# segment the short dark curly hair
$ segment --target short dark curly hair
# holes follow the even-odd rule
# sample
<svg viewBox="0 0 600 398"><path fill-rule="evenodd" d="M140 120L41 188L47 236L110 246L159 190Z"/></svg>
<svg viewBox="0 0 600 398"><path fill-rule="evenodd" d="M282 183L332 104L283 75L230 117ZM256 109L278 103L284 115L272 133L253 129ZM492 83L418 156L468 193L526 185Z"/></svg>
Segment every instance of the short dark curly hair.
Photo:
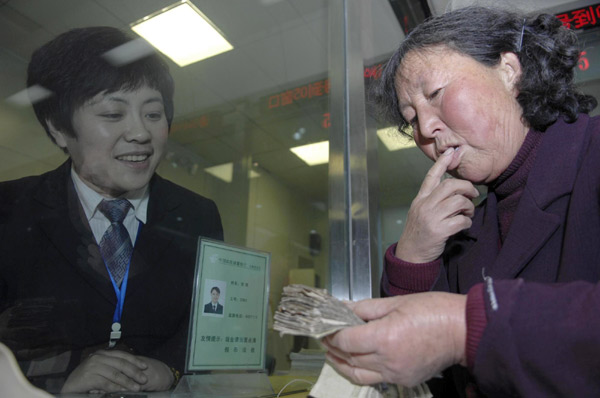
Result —
<svg viewBox="0 0 600 398"><path fill-rule="evenodd" d="M113 65L104 56L107 52L135 39L118 28L98 26L73 29L63 33L39 48L33 53L28 66L27 87L38 85L52 92L49 97L33 104L34 112L50 138L55 142L48 126L48 120L57 129L72 136L76 136L72 124L72 117L75 110L97 95L104 92L109 93L121 90L134 90L145 84L161 93L169 127L174 113L173 103L174 83L167 64L156 52L124 65Z"/></svg>
<svg viewBox="0 0 600 398"><path fill-rule="evenodd" d="M372 95L386 121L393 123L405 134L408 123L401 115L394 83L397 70L406 54L411 51L416 51L430 47L442 45L460 53L471 57L484 65L492 67L498 64L504 51L517 54L522 68L522 74L517 86L519 93L517 99L523 111L522 117L529 126L539 131L544 131L562 115L568 123L574 122L580 113L588 113L598 105L596 99L577 90L574 83L574 71L580 56L576 34L563 26L561 21L551 15L526 16L500 9L471 6L428 19L411 31L384 67L379 83L373 87Z"/></svg>

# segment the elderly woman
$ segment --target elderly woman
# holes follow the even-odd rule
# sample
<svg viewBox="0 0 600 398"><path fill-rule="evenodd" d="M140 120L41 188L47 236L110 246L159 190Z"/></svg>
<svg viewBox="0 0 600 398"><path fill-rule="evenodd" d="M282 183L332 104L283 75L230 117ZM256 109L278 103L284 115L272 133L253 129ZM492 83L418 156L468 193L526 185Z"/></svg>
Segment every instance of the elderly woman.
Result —
<svg viewBox="0 0 600 398"><path fill-rule="evenodd" d="M362 301L353 305L355 312L370 323L342 331L324 341L330 348L329 358L338 370L361 385L384 381L413 386L452 366L453 378L461 395L476 396L479 391L489 396L598 396L600 392L600 284L600 119L586 115L597 105L595 98L576 92L572 75L579 58L576 36L551 15L525 17L505 11L470 6L426 21L409 34L386 66L379 91L380 103L403 132L411 131L417 146L434 162L409 210L406 227L397 244L387 250L382 292L398 297ZM475 209L472 201L478 194L473 184L488 186L487 198ZM442 179L446 172L455 178Z"/></svg>

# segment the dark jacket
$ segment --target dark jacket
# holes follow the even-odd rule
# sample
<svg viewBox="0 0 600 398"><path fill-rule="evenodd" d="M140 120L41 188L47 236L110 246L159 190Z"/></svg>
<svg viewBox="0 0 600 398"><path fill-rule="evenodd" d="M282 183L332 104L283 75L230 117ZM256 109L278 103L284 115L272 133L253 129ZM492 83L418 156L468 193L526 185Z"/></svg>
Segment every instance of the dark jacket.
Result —
<svg viewBox="0 0 600 398"><path fill-rule="evenodd" d="M490 397L521 396L600 396L600 334L600 304L600 180L600 119L581 115L576 123L568 124L560 120L545 132L508 233L501 249L498 221L496 196L492 191L474 213L472 227L452 237L448 242L442 258L443 265L433 286L411 279L410 285L430 286L430 290L445 291L466 294L473 285L484 282L484 274L492 279L493 283L485 286L487 325L476 354L474 372L478 387ZM457 366L446 372L458 390L437 378L429 382L446 396L464 395L472 378L464 368ZM402 290L402 270L396 270L393 279L397 290ZM385 270L395 266L388 264L384 270L382 281L384 287L391 282ZM493 310L492 301L498 304L497 310Z"/></svg>
<svg viewBox="0 0 600 398"><path fill-rule="evenodd" d="M600 119L581 115L576 123L568 124L560 120L545 132L507 236L500 250L496 200L493 191L476 211L471 228L457 235L448 243L443 259L443 267L433 290L467 293L472 286L483 281L482 270L494 281L486 295L488 324L477 351L474 374L482 391L491 397L521 396L525 397L572 396L600 396L600 247ZM497 301L498 309L492 310L490 296Z"/></svg>
<svg viewBox="0 0 600 398"><path fill-rule="evenodd" d="M0 313L11 314L11 322L4 322L0 314L0 337L14 352L23 365L30 359L50 357L67 351L71 358L65 376L77 366L90 348L100 348L107 345L116 301L114 290L70 177L70 162L68 161L54 171L38 176L0 183ZM141 228L134 248L122 318L123 331L122 344L133 353L158 359L183 371L186 349L197 242L199 236L223 240L223 233L219 214L215 203L155 175L150 183L147 223ZM43 377L32 381L44 388L52 389Z"/></svg>
<svg viewBox="0 0 600 398"><path fill-rule="evenodd" d="M219 303L217 303L217 306L215 311L213 308L212 302L208 302L210 303L205 304L204 309L204 313L210 313L219 314L223 314L223 305L222 305Z"/></svg>

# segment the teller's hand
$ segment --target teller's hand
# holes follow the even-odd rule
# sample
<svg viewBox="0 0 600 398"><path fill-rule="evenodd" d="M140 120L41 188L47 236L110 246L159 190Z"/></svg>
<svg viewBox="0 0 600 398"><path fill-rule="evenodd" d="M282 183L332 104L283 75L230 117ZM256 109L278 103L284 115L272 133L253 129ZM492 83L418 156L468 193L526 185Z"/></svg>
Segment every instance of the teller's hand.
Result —
<svg viewBox="0 0 600 398"><path fill-rule="evenodd" d="M93 353L76 368L68 377L60 393L116 392L125 391L141 391L144 385L149 382L148 375L145 374L149 367L146 361L128 352L117 350L100 350Z"/></svg>
<svg viewBox="0 0 600 398"><path fill-rule="evenodd" d="M139 356L137 358L143 361L148 366L143 372L148 381L141 385L141 391L164 391L169 389L172 385L174 381L174 377L170 367L164 363L156 359Z"/></svg>

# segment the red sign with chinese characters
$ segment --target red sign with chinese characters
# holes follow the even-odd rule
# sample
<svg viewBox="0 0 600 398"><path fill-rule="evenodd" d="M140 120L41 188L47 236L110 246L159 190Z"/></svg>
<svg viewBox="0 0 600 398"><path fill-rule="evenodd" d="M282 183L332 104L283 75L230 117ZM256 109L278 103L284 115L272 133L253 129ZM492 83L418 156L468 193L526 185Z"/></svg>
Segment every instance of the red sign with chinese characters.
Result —
<svg viewBox="0 0 600 398"><path fill-rule="evenodd" d="M309 98L318 97L329 94L329 79L323 80L308 84L273 95L268 98L268 108L271 109L290 105L296 101Z"/></svg>
<svg viewBox="0 0 600 398"><path fill-rule="evenodd" d="M193 119L175 123L171 126L170 133L172 134L178 131L183 130L187 130L197 128L205 128L209 126L209 119L207 115L202 115Z"/></svg>
<svg viewBox="0 0 600 398"><path fill-rule="evenodd" d="M329 83L329 79L325 79L274 94L268 97L267 102L267 108L270 109L278 108L287 106L299 101L316 97L321 97L329 94L330 85ZM375 65L364 67L364 79L378 80L382 73L383 62Z"/></svg>
<svg viewBox="0 0 600 398"><path fill-rule="evenodd" d="M570 29L577 30L592 28L600 25L600 4L589 6L586 7L564 12L556 15L557 18L561 20L564 26Z"/></svg>

